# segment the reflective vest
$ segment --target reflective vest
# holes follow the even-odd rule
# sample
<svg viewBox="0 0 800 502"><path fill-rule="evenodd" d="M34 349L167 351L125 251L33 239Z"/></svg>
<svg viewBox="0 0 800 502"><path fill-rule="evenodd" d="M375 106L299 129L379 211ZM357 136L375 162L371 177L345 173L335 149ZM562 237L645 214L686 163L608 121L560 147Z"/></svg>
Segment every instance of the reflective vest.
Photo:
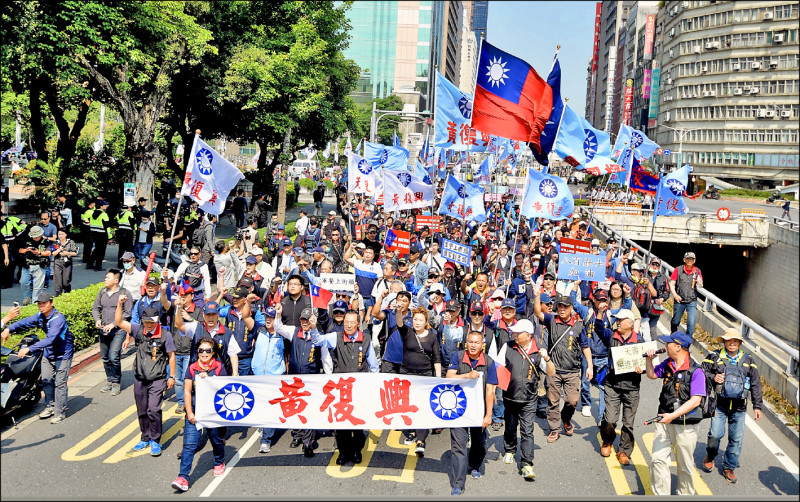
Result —
<svg viewBox="0 0 800 502"><path fill-rule="evenodd" d="M7 216L5 223L0 229L0 233L5 239L5 241L11 241L24 232L28 225L17 217L13 216Z"/></svg>
<svg viewBox="0 0 800 502"><path fill-rule="evenodd" d="M90 223L88 223L93 211L94 211L94 208L89 208L84 211L84 212L81 217L82 221L86 223L87 225Z"/></svg>
<svg viewBox="0 0 800 502"><path fill-rule="evenodd" d="M117 224L119 230L133 231L133 225L132 221L134 217L133 213L129 210L125 210L119 214L115 217Z"/></svg>
<svg viewBox="0 0 800 502"><path fill-rule="evenodd" d="M110 240L111 234L110 229L106 229L104 222L108 222L109 220L108 216L105 211L101 210L91 210L94 212L89 216L88 220L90 228L90 231L101 233L99 232L107 233Z"/></svg>

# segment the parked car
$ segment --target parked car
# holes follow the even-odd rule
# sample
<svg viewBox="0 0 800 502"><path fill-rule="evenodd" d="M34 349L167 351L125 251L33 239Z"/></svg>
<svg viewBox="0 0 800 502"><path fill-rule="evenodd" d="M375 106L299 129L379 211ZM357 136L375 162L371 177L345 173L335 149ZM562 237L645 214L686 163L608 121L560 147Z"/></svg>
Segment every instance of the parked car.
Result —
<svg viewBox="0 0 800 502"><path fill-rule="evenodd" d="M574 175L572 175L568 178L567 183L570 184L578 184L578 181L576 176Z"/></svg>

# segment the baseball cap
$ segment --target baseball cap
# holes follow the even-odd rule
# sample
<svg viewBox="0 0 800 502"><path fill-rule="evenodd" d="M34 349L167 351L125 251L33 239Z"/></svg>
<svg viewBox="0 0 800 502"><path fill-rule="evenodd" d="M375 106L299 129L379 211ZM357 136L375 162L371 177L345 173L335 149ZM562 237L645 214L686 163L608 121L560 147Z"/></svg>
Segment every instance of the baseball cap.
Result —
<svg viewBox="0 0 800 502"><path fill-rule="evenodd" d="M159 322L159 312L157 308L151 305L146 307L143 312L141 318L142 322L143 321Z"/></svg>
<svg viewBox="0 0 800 502"><path fill-rule="evenodd" d="M249 255L251 256L247 256L246 261L247 264L257 264L258 262L257 258L255 256Z"/></svg>
<svg viewBox="0 0 800 502"><path fill-rule="evenodd" d="M285 238L282 243L284 247L291 246L292 244L292 243L291 239L287 238Z"/></svg>
<svg viewBox="0 0 800 502"><path fill-rule="evenodd" d="M338 300L334 303L333 308L333 312L338 312L336 311L345 312L348 310L348 305L346 301L342 300Z"/></svg>
<svg viewBox="0 0 800 502"><path fill-rule="evenodd" d="M362 242L360 242L354 246L358 249L366 249L366 245Z"/></svg>
<svg viewBox="0 0 800 502"><path fill-rule="evenodd" d="M717 337L717 341L722 342L733 339L743 341L743 338L740 332L735 328L727 328L722 336Z"/></svg>
<svg viewBox="0 0 800 502"><path fill-rule="evenodd" d="M285 226L282 224L278 224L276 227L277 230L285 230Z"/></svg>
<svg viewBox="0 0 800 502"><path fill-rule="evenodd" d="M628 309L620 309L614 316L618 321L624 319L626 319L635 320L632 311Z"/></svg>
<svg viewBox="0 0 800 502"><path fill-rule="evenodd" d="M243 286L239 286L232 291L232 294L233 298L242 298L246 297L249 293L248 289L247 288Z"/></svg>
<svg viewBox="0 0 800 502"><path fill-rule="evenodd" d="M41 226L35 225L30 229L29 233L30 237L35 239L36 238L42 237L44 235L44 231Z"/></svg>
<svg viewBox="0 0 800 502"><path fill-rule="evenodd" d="M99 200L97 205L100 207L107 206L109 205L109 202L104 200Z"/></svg>
<svg viewBox="0 0 800 502"><path fill-rule="evenodd" d="M656 257L653 257L650 261L651 264L655 263L660 265L661 263L660 259Z"/></svg>
<svg viewBox="0 0 800 502"><path fill-rule="evenodd" d="M526 319L522 319L509 328L509 331L516 333L521 333L523 332L533 334L534 330L533 325L530 320Z"/></svg>
<svg viewBox="0 0 800 502"><path fill-rule="evenodd" d="M543 274L543 278L547 278L548 276L552 279L554 280L555 279L555 275L551 272L545 272L547 273Z"/></svg>
<svg viewBox="0 0 800 502"><path fill-rule="evenodd" d="M148 199L143 197L139 197L138 200L138 202L147 201Z"/></svg>
<svg viewBox="0 0 800 502"><path fill-rule="evenodd" d="M329 211L328 215L330 215L335 216L337 214L336 211L332 210L330 211Z"/></svg>
<svg viewBox="0 0 800 502"><path fill-rule="evenodd" d="M490 299L496 299L498 298L503 299L506 297L505 292L501 289L497 289L491 294Z"/></svg>
<svg viewBox="0 0 800 502"><path fill-rule="evenodd" d="M41 292L37 297L36 302L39 303L44 302L48 302L53 300L53 296L51 293L47 292Z"/></svg>
<svg viewBox="0 0 800 502"><path fill-rule="evenodd" d="M277 317L276 309L272 306L270 306L265 309L264 314L266 317L270 317L273 318Z"/></svg>
<svg viewBox="0 0 800 502"><path fill-rule="evenodd" d="M600 243L599 239L594 238L591 242L591 246L595 246L599 247L601 243Z"/></svg>
<svg viewBox="0 0 800 502"><path fill-rule="evenodd" d="M570 306L572 305L572 301L569 297L564 295L558 294L554 299L554 304L557 305L561 304L564 305Z"/></svg>
<svg viewBox="0 0 800 502"><path fill-rule="evenodd" d="M312 249L312 253L323 253L325 252L323 248L321 246L317 246Z"/></svg>
<svg viewBox="0 0 800 502"><path fill-rule="evenodd" d="M637 262L635 262L631 264L630 268L632 271L635 270L643 271L645 270L645 266L641 263Z"/></svg>
<svg viewBox="0 0 800 502"><path fill-rule="evenodd" d="M418 245L415 243L410 246L409 254L415 254L420 253L420 249Z"/></svg>
<svg viewBox="0 0 800 502"><path fill-rule="evenodd" d="M617 240L612 236L611 236L606 239L607 244L608 243L611 242L615 242L616 244Z"/></svg>
<svg viewBox="0 0 800 502"><path fill-rule="evenodd" d="M440 294L444 295L445 292L444 287L441 283L436 283L430 286L429 293L439 292Z"/></svg>
<svg viewBox="0 0 800 502"><path fill-rule="evenodd" d="M456 311L460 309L460 304L454 300L446 301L446 305L445 310L448 311Z"/></svg>
<svg viewBox="0 0 800 502"><path fill-rule="evenodd" d="M297 246L293 248L293 252L297 254L303 254L304 252L303 248L298 246Z"/></svg>
<svg viewBox="0 0 800 502"><path fill-rule="evenodd" d="M688 251L690 252L686 252L684 256L685 260L687 258L696 259L696 256L694 252Z"/></svg>
<svg viewBox="0 0 800 502"><path fill-rule="evenodd" d="M669 343L676 343L685 348L689 348L692 343L692 338L685 333L680 331L676 331L676 332L669 335L665 335L659 336L659 340L666 344Z"/></svg>
<svg viewBox="0 0 800 502"><path fill-rule="evenodd" d="M540 302L545 303L550 303L552 302L552 298L548 295L545 293L541 293L540 296Z"/></svg>
<svg viewBox="0 0 800 502"><path fill-rule="evenodd" d="M309 318L313 315L313 311L311 307L307 307L302 310L302 311L300 315L300 319L311 319Z"/></svg>
<svg viewBox="0 0 800 502"><path fill-rule="evenodd" d="M242 286L247 288L256 286L255 285L254 281L251 277L245 276L243 276L238 282L238 286Z"/></svg>
<svg viewBox="0 0 800 502"><path fill-rule="evenodd" d="M160 285L161 281L159 277L155 275L152 275L147 278L145 284L149 284Z"/></svg>
<svg viewBox="0 0 800 502"><path fill-rule="evenodd" d="M406 258L401 258L398 260L398 264L399 266L406 265L408 262Z"/></svg>
<svg viewBox="0 0 800 502"><path fill-rule="evenodd" d="M501 309L504 308L516 308L516 305L514 300L510 298L507 298L502 301L501 305Z"/></svg>
<svg viewBox="0 0 800 502"><path fill-rule="evenodd" d="M250 254L254 256L263 255L263 251L260 247L256 246L255 246L250 250Z"/></svg>
<svg viewBox="0 0 800 502"><path fill-rule="evenodd" d="M548 234L546 234L542 237L542 241L552 241L552 237Z"/></svg>
<svg viewBox="0 0 800 502"><path fill-rule="evenodd" d="M471 304L470 309L471 312L479 312L483 313L483 306L481 302L480 301L476 301Z"/></svg>
<svg viewBox="0 0 800 502"><path fill-rule="evenodd" d="M205 304L204 309L204 314L219 314L220 306L216 301L210 301Z"/></svg>
<svg viewBox="0 0 800 502"><path fill-rule="evenodd" d="M451 268L449 269L455 270L455 266L453 262L448 261L444 264L444 268Z"/></svg>
<svg viewBox="0 0 800 502"><path fill-rule="evenodd" d="M593 292L593 296L595 300L597 300L608 301L609 297L608 291L607 290L598 288Z"/></svg>
<svg viewBox="0 0 800 502"><path fill-rule="evenodd" d="M127 252L124 252L121 258L124 260L126 260L135 259L135 255L131 252L129 251L125 251Z"/></svg>

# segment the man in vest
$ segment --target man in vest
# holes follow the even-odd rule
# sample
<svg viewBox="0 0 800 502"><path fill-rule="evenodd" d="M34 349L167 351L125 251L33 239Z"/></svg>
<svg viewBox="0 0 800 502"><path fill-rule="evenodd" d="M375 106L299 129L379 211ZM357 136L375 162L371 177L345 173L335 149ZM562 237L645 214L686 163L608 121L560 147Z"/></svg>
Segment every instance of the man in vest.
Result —
<svg viewBox="0 0 800 502"><path fill-rule="evenodd" d="M371 341L370 333L363 333L359 328L358 313L351 310L345 314L342 332L338 330L319 336L320 346L331 351L333 373L345 373L368 372L377 373L379 369L378 362ZM367 431L356 429L337 429L335 433L337 446L339 451L336 461L336 465L343 465L349 461L359 465L362 460L362 450L366 441ZM340 417L336 411L334 417L337 421L346 420L348 417Z"/></svg>
<svg viewBox="0 0 800 502"><path fill-rule="evenodd" d="M120 295L115 313L115 324L126 333L122 346L123 351L128 348L131 338L135 341L137 351L133 367L134 379L134 394L141 433L141 440L133 447L133 451L139 451L149 446L152 456L160 456L162 449L160 442L162 434L162 403L165 390L173 389L175 382L175 348L171 334L160 322L159 310L153 306L145 307L141 320L143 324L134 324L123 320L123 304L129 299L124 295ZM169 378L167 378L167 364L169 368Z"/></svg>
<svg viewBox="0 0 800 502"><path fill-rule="evenodd" d="M226 305L220 309L220 317L236 341L240 348L238 355L238 375L252 375L251 367L258 327L264 322L263 313L257 311L254 318L252 315L250 299L248 298L249 290L243 286L239 286L232 291L232 305Z"/></svg>
<svg viewBox="0 0 800 502"><path fill-rule="evenodd" d="M21 259L24 263L20 283L20 287L23 294L23 306L31 303L32 299L38 298L43 289L45 278L45 269L49 264L50 257L51 253L44 237L44 232L40 226L36 225L29 228L26 237L19 242L17 250Z"/></svg>
<svg viewBox="0 0 800 502"><path fill-rule="evenodd" d="M27 225L17 217L8 215L0 211L0 237L5 245L4 252L2 259L2 267L0 267L0 281L3 289L11 287L15 278L14 272L17 264L23 261L19 259L18 250L19 246L17 244L27 229Z"/></svg>
<svg viewBox="0 0 800 502"><path fill-rule="evenodd" d="M569 297L561 295L556 296L554 300L557 315L544 313L541 309L541 291L538 285L534 287L534 314L548 331L548 351L553 359L557 374L547 377L548 417L550 432L547 439L549 443L559 440L559 425L563 426L564 433L568 436L573 436L574 428L571 422L579 398L581 379L581 352L587 361L586 380L591 381L593 373L592 357L584 323L573 311L572 303ZM565 403L559 414L559 406L563 390Z"/></svg>
<svg viewBox="0 0 800 502"><path fill-rule="evenodd" d="M695 495L694 478L694 453L697 441L698 424L702 419L701 402L706 393L705 375L703 369L692 362L689 350L693 339L683 332L675 332L669 335L660 335L659 340L665 343L668 358L654 368L652 358L656 356L654 350L648 350L646 354L646 368L648 379L664 379L659 398L658 415L661 419L654 424L655 430L650 470L652 491L656 496L671 496L671 482L670 465L673 452L677 465L678 495Z"/></svg>
<svg viewBox="0 0 800 502"><path fill-rule="evenodd" d="M705 374L714 376L718 391L718 399L716 405L716 413L712 418L707 443L707 450L703 465L705 472L712 472L720 441L725 434L725 425L728 424L728 442L723 456L722 471L723 475L728 482L734 484L738 481L733 471L737 468L744 436L747 404L747 392L750 392L755 419L759 420L762 415L762 391L758 369L752 356L741 350L742 336L736 328L728 328L717 340L724 344L724 348L712 352L707 355L702 364Z"/></svg>
<svg viewBox="0 0 800 502"><path fill-rule="evenodd" d="M620 407L622 414L622 425L619 448L616 457L621 465L630 465L630 457L635 443L633 431L635 418L639 403L642 368L637 365L633 371L618 374L612 361L609 365L608 374L604 380L605 408L600 427L601 438L603 443L600 452L603 457L608 457L611 453L616 435L616 424L620 414ZM611 347L616 347L644 342L643 338L633 330L634 320L633 313L627 309L621 309L613 316L616 320L617 329L612 331L610 320L605 315L608 308L608 300L597 302L597 313L594 323L594 335L599 337L611 353Z"/></svg>
<svg viewBox="0 0 800 502"><path fill-rule="evenodd" d="M131 210L131 206L122 206L120 212L115 216L115 220L117 228L115 239L118 245L118 268L122 268L122 255L126 252L133 252L133 238L134 222L135 218L134 214Z"/></svg>
<svg viewBox="0 0 800 502"><path fill-rule="evenodd" d="M487 426L492 422L492 411L495 395L495 388L498 383L497 372L497 364L490 358L483 353L484 335L481 331L469 331L466 337L466 348L457 352L450 361L446 374L447 378L475 379L480 378L485 390L485 407L482 427L463 427L450 429L451 439L451 455L452 475L451 479L452 495L458 495L463 494L467 470L475 480L481 477L481 468L486 454L488 437ZM469 441L471 444L470 448L466 447Z"/></svg>
<svg viewBox="0 0 800 502"><path fill-rule="evenodd" d="M83 260L87 265L87 268L92 268L88 266L91 259L92 251L91 227L89 221L96 207L97 201L91 199L88 203L87 208L81 216L81 229L82 239L84 243L84 249Z"/></svg>
<svg viewBox="0 0 800 502"><path fill-rule="evenodd" d="M675 332L680 325L683 314L686 312L687 316L687 325L686 334L691 338L693 335L697 314L697 288L703 288L703 279L699 268L695 267L696 256L694 252L686 252L683 260L684 266L675 267L670 278L669 285L674 298L674 303L673 314L671 322L671 332Z"/></svg>
<svg viewBox="0 0 800 502"><path fill-rule="evenodd" d="M533 339L534 325L529 319L523 319L510 328L515 338L506 343L498 357L498 362L507 370L506 375L507 383L503 392L503 397L505 412L504 449L505 453L503 458L504 464L512 464L517 450L517 431L519 427L522 466L521 473L525 479L533 480L536 476L533 470L534 444L534 421L539 379L545 377L540 373L545 373L551 377L555 376L556 368L546 349L538 347Z"/></svg>
<svg viewBox="0 0 800 502"><path fill-rule="evenodd" d="M211 274L207 265L200 260L201 256L201 250L197 247L193 246L190 250L189 255L189 261L181 263L175 273L175 279L177 284L184 280L194 289L194 300L200 307L207 301L211 299Z"/></svg>
<svg viewBox="0 0 800 502"><path fill-rule="evenodd" d="M196 343L204 337L211 337L217 345L217 353L228 374L232 376L238 376L238 356L240 348L232 333L220 320L220 304L215 301L208 301L203 308L203 320L195 322L185 322L183 315L183 302L176 302L175 317L175 328L186 333L186 335L193 337L190 351L191 357L189 364L193 363L197 360Z"/></svg>
<svg viewBox="0 0 800 502"><path fill-rule="evenodd" d="M299 317L300 321L298 326L283 324L279 318L284 308L280 303L275 306L277 316L275 322L275 330L292 343L289 352L289 363L288 374L319 374L321 367L321 356L319 346L320 341L316 327L316 318L311 307L304 308ZM299 430L291 429L292 440L289 447L296 448L302 444L304 456L311 458L315 455L313 446L316 438L316 431L312 429Z"/></svg>
<svg viewBox="0 0 800 502"><path fill-rule="evenodd" d="M91 241L93 246L93 250L87 263L87 269L93 268L96 272L102 270L102 266L108 242L112 238L109 218L106 211L109 204L106 200L102 200L97 203L98 209L93 209L88 219L90 230Z"/></svg>

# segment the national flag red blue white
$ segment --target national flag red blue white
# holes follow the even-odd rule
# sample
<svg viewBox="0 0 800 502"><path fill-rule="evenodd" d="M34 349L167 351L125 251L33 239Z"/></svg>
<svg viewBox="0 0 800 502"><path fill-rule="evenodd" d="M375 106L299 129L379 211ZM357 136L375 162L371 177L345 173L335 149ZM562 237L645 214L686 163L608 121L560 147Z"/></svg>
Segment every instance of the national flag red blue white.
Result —
<svg viewBox="0 0 800 502"><path fill-rule="evenodd" d="M325 289L315 285L311 285L311 290L312 307L317 308L322 308L327 309L328 306L333 297L333 293Z"/></svg>
<svg viewBox="0 0 800 502"><path fill-rule="evenodd" d="M534 150L540 150L540 137L552 110L552 89L527 62L503 51L483 40L481 46L471 124L474 129L508 138L528 142Z"/></svg>

